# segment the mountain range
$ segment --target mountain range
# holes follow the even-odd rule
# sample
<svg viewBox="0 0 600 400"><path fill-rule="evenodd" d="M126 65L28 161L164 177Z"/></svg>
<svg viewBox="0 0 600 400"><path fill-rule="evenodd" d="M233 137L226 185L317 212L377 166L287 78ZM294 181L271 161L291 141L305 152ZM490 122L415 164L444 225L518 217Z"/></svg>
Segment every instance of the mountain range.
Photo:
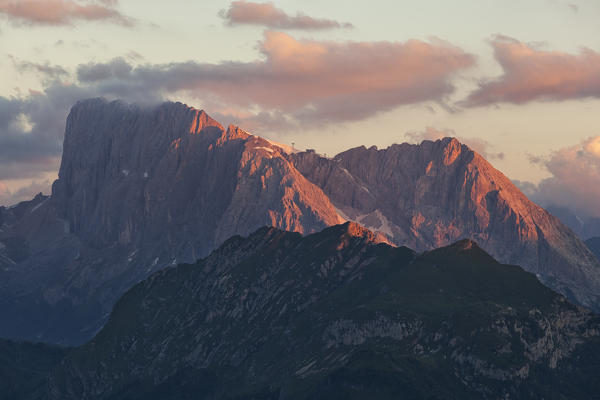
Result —
<svg viewBox="0 0 600 400"><path fill-rule="evenodd" d="M118 298L126 291L155 272L180 263L191 263L206 256L233 235L248 235L264 225L307 235L350 220L373 230L378 241L408 246L421 253L465 238L473 240L500 262L519 265L536 275L540 281L579 304L600 311L600 262L574 233L549 213L526 198L508 179L474 151L452 138L414 144L393 145L383 150L359 147L328 158L311 151L300 152L248 133L233 125L226 129L203 112L176 102L146 108L115 101L92 99L76 103L67 119L61 167L50 196L41 195L12 207L0 207L0 337L42 341L61 344L82 344L102 328Z"/></svg>
<svg viewBox="0 0 600 400"><path fill-rule="evenodd" d="M585 243L591 251L595 254L598 259L600 259L600 237L593 237L586 240Z"/></svg>
<svg viewBox="0 0 600 400"><path fill-rule="evenodd" d="M572 211L566 207L563 207L554 205L550 205L545 207L549 212L557 217L582 239L586 240L591 238L600 236L600 218L590 217L581 217L577 215Z"/></svg>
<svg viewBox="0 0 600 400"><path fill-rule="evenodd" d="M106 325L89 343L66 352L58 363L53 348L39 349L47 357L45 365L54 362L42 386L21 385L18 399L178 400L183 399L501 399L597 399L600 388L597 372L600 365L600 317L568 301L539 282L536 277L517 266L500 264L468 238L445 247L421 253L383 243L381 237L351 221L306 236L265 226L247 237L234 236L198 263L165 268L132 288L118 301Z"/></svg>

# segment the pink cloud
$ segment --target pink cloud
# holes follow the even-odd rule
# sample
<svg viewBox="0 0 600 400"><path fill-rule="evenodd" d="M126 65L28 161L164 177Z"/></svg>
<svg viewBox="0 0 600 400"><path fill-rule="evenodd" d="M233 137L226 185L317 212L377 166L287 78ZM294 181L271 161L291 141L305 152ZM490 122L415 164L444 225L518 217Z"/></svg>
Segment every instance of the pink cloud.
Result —
<svg viewBox="0 0 600 400"><path fill-rule="evenodd" d="M241 1L233 1L230 5L229 9L221 11L220 16L224 18L229 25L239 25L243 24L256 25L260 25L271 28L280 29L291 29L314 30L337 28L351 28L353 24L345 23L341 23L334 20L326 19L318 19L299 13L294 16L290 16L282 10L275 7L273 3L269 2L265 3L260 3Z"/></svg>
<svg viewBox="0 0 600 400"><path fill-rule="evenodd" d="M501 77L491 81L481 83L479 88L469 95L464 103L469 106L478 106L501 102L522 103L537 100L562 100L595 97L600 97L600 53L584 48L578 55L555 51L544 51L510 38L498 36L492 43L496 60L500 63L504 73Z"/></svg>
<svg viewBox="0 0 600 400"><path fill-rule="evenodd" d="M600 217L600 135L590 138L575 146L564 148L555 152L547 159L543 163L552 176L542 181L535 191L534 198L545 205L555 205L567 207L579 215L591 217Z"/></svg>
<svg viewBox="0 0 600 400"><path fill-rule="evenodd" d="M182 92L214 105L220 105L225 109L235 108L239 112L256 110L283 114L285 119L305 124L341 121L359 120L404 104L442 100L454 91L452 80L456 72L474 65L474 57L458 48L441 41L431 43L415 40L404 42L334 42L296 39L284 33L268 31L260 45L261 58L252 62L228 62L212 64L194 62L133 66L123 59L116 59L108 63L81 65L78 69L79 81L97 89L101 93L106 89L119 96L135 93L148 99L157 93L175 97ZM221 113L216 106L210 109Z"/></svg>
<svg viewBox="0 0 600 400"><path fill-rule="evenodd" d="M267 32L261 50L266 58L264 65L275 84L265 90L253 86L257 102L270 106L284 104L295 107L315 102L330 109L337 101L345 98L360 103L374 102L382 107L431 99L452 92L453 88L448 79L454 72L472 65L473 57L446 43L431 44L416 40L401 43L385 42L324 42L304 40L300 41L288 35L277 32ZM257 82L261 86L266 82ZM342 107L351 106L345 103Z"/></svg>
<svg viewBox="0 0 600 400"><path fill-rule="evenodd" d="M433 44L415 40L404 42L325 42L309 40L298 40L281 32L267 32L260 48L264 57L262 61L231 69L231 74L225 79L198 80L199 88L208 89L227 102L245 106L257 105L270 110L276 109L289 113L294 119L306 122L353 120L362 119L381 111L389 110L399 105L440 99L454 91L451 81L454 73L473 64L475 59L461 50L446 43ZM221 74L228 70L227 66L222 66Z"/></svg>
<svg viewBox="0 0 600 400"><path fill-rule="evenodd" d="M14 20L28 24L53 25L67 25L71 24L76 20L105 20L127 26L131 26L134 22L115 9L116 1L111 1L89 2L89 4L83 4L74 0L0 0L0 13Z"/></svg>
<svg viewBox="0 0 600 400"><path fill-rule="evenodd" d="M234 122L250 130L280 131L363 119L402 105L427 101L443 101L454 89L452 82L454 74L474 64L474 58L460 49L442 41L428 42L413 40L405 42L333 42L297 39L280 32L267 32L259 47L260 55L255 61L210 63L186 62L151 64L124 58L117 58L105 63L89 63L78 66L76 76L58 65L29 63L17 60L21 69L35 71L44 77L42 91L33 91L19 98L0 98L0 179L40 179L46 172L56 170L59 160L66 117L71 106L79 99L100 96L144 104L161 102L167 99L196 98L199 105L224 122Z"/></svg>

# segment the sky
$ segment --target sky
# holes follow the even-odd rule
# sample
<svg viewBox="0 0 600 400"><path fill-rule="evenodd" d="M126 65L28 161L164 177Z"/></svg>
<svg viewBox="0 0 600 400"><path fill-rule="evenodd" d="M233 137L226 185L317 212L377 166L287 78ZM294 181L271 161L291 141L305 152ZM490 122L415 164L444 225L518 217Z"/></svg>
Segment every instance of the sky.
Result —
<svg viewBox="0 0 600 400"><path fill-rule="evenodd" d="M233 123L252 133L301 148L312 148L329 156L358 145L386 147L391 144L454 136L480 153L540 204L566 206L581 216L600 217L600 4L597 0L421 0L353 2L316 0L263 2L240 1L70 0L0 0L0 206L28 199L39 192L48 193L59 168L65 120L71 106L80 99L98 96L149 105L168 100L182 102L205 111L224 125Z"/></svg>

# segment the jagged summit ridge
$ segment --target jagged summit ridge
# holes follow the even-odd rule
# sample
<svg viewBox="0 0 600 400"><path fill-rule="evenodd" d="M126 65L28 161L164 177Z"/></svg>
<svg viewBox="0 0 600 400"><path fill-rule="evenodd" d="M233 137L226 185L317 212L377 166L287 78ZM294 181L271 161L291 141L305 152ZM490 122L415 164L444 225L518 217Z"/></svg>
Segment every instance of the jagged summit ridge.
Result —
<svg viewBox="0 0 600 400"><path fill-rule="evenodd" d="M245 236L266 225L306 235L347 221L354 221L338 232L341 239L330 245L342 248L355 240L376 243L387 241L423 252L467 237L504 263L517 264L538 275L545 283L585 305L600 309L600 268L596 259L567 228L525 197L511 182L473 150L452 138L424 142L419 145L399 144L383 149L361 147L342 152L331 160L312 152L292 151L234 126L224 127L204 112L175 102L144 108L119 102L94 99L77 103L67 119L62 165L51 198L24 203L12 210L2 209L3 230L0 234L0 241L7 249L0 249L1 277L7 288L0 295L0 320L12 322L0 326L0 336L65 343L80 343L100 328L117 298L134 284L166 266L196 261L236 234Z"/></svg>
<svg viewBox="0 0 600 400"><path fill-rule="evenodd" d="M453 251L452 247L474 246L473 241L462 241L451 247L417 255L409 249L369 243L362 239L367 230L349 222L306 236L265 227L244 238L237 236L194 265L182 265L160 271L125 294L117 304L107 324L93 340L71 352L50 374L47 389L49 399L128 398L160 399L193 398L259 398L299 399L352 398L389 399L405 393L411 398L495 399L500 398L549 398L590 399L598 392L599 384L594 372L600 358L600 319L588 311L571 304L518 267L502 265L484 253L471 250ZM348 232L359 234L342 247L335 246Z"/></svg>
<svg viewBox="0 0 600 400"><path fill-rule="evenodd" d="M53 185L52 195L44 205L34 210L35 205L11 219L14 225L1 236L19 236L19 242L29 249L18 267L10 269L6 281L14 282L15 291L25 286L25 293L20 292L24 309L12 306L13 294L7 290L6 320L23 320L24 328L18 323L0 327L0 336L36 338L57 341L64 337L86 339L101 326L116 299L133 284L162 268L182 262L192 262L206 255L229 237L237 234L246 235L265 225L306 234L343 222L322 190L307 180L286 157L283 149L232 125L226 129L202 111L175 102L145 108L120 102L93 99L76 103L67 119L62 161L58 179ZM74 330L63 322L66 317L79 325ZM83 318L79 315L82 308L92 310ZM39 303L48 304L49 311L40 311ZM56 329L64 325L65 332Z"/></svg>
<svg viewBox="0 0 600 400"><path fill-rule="evenodd" d="M324 191L341 215L372 229L385 233L392 243L423 251L444 246L464 238L470 238L501 262L522 266L529 271L537 274L543 282L580 303L600 310L600 265L579 238L551 214L528 199L511 181L476 152L454 138L444 138L436 141L423 141L419 146L405 143L392 145L385 149L358 147L343 152L330 159L308 152L293 154L292 158L299 171Z"/></svg>
<svg viewBox="0 0 600 400"><path fill-rule="evenodd" d="M148 224L167 229L180 219L180 224L185 225L185 207L202 207L203 211L194 211L210 231L219 230L218 237L200 249L196 249L196 256L204 255L220 241L235 233L248 233L245 220L235 221L234 217L240 219L244 204L253 201L271 211L256 216L250 229L269 224L287 229L310 232L314 228L310 225L324 219L329 224L338 222L334 211L325 198L319 199L317 209L308 206L308 213L303 213L293 201L280 202L280 206L271 203L275 198L266 199L272 191L279 191L279 182L266 186L270 176L287 177L281 184L295 185L297 180L301 180L302 191L309 197L324 197L294 169L281 155L282 151L265 140L252 135L233 125L226 130L204 112L178 103L165 103L152 109L148 109L95 99L78 103L69 116L65 136L64 153L58 180L53 187L53 195L71 225L71 231L106 245L116 242L126 245L141 240L151 228ZM258 193L247 185L255 186L257 180L262 180ZM232 224L245 228L241 232L227 228ZM300 222L305 215L311 222ZM332 215L322 218L323 213ZM252 199L256 194L261 199ZM119 210L112 208L118 204Z"/></svg>
<svg viewBox="0 0 600 400"><path fill-rule="evenodd" d="M382 243L391 244L387 238L383 234L370 230L359 224L353 221L348 221L343 224L335 226L330 229L338 231L341 236L344 237L358 238L363 240L367 243L371 243L375 244Z"/></svg>

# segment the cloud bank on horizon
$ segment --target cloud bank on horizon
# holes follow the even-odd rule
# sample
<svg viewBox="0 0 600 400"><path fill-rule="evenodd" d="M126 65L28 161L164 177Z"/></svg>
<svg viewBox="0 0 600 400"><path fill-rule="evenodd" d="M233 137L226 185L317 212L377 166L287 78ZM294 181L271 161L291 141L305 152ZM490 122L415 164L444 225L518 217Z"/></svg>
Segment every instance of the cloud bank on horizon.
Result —
<svg viewBox="0 0 600 400"><path fill-rule="evenodd" d="M71 106L79 99L101 96L148 104L184 96L197 100L218 120L231 120L249 130L269 131L306 128L363 120L403 106L431 102L446 105L455 112L506 103L517 104L540 101L562 101L572 99L600 98L600 53L587 48L575 53L551 51L505 36L497 35L489 42L503 74L479 82L476 88L457 99L457 76L468 77L478 66L477 56L441 39L394 41L335 41L319 39L301 39L280 30L316 31L354 27L349 23L311 16L298 12L291 14L271 4L236 0L218 14L228 28L250 25L266 28L258 45L258 57L251 61L228 61L211 63L194 60L184 62L152 63L119 57L104 61L94 61L72 66L11 59L13 65L23 73L34 72L43 77L43 89L15 97L0 97L0 181L12 179L33 179L30 188L11 192L5 185L0 187L0 205L26 198L26 193L49 184L40 177L48 171L56 171L59 163L65 119ZM600 182L597 166L585 172L583 166L597 165L596 153L585 150L596 145L591 142L558 150L543 164L552 176L534 188L537 199L551 198L584 214L599 215L596 206L600 193L589 188ZM41 25L50 27L67 26L94 21L134 27L133 19L119 12L117 0L0 0L0 15L17 26ZM428 126L423 132L409 132L406 137L413 140L453 135L489 158L501 160L505 156L484 139L458 136L453 130L440 131ZM579 184L587 186L585 190L576 189Z"/></svg>

